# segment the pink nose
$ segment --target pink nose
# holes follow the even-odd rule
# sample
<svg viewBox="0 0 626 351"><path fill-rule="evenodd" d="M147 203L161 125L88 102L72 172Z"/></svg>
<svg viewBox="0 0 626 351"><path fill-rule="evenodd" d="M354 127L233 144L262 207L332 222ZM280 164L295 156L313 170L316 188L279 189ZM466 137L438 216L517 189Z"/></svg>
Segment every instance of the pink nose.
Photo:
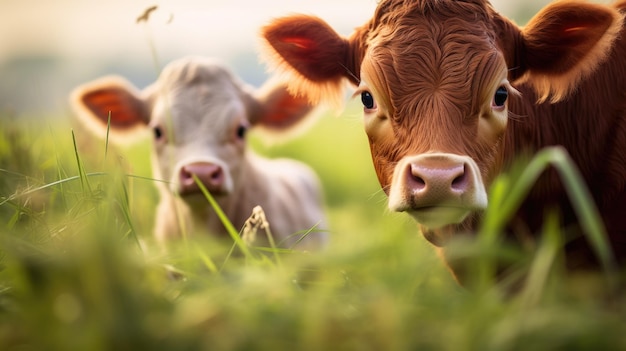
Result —
<svg viewBox="0 0 626 351"><path fill-rule="evenodd" d="M195 192L199 191L199 187L194 180L192 175L195 175L210 193L218 193L224 191L225 176L222 168L218 165L210 163L199 162L186 165L181 168L179 176L180 188L180 193L183 194Z"/></svg>
<svg viewBox="0 0 626 351"><path fill-rule="evenodd" d="M418 223L427 228L434 229L441 228L447 225L461 223L470 213L486 208L488 200L478 165L474 161L471 157L447 153L427 153L404 157L396 166L389 192L389 209L398 212L408 212Z"/></svg>
<svg viewBox="0 0 626 351"><path fill-rule="evenodd" d="M431 206L451 201L456 202L465 193L471 190L471 168L462 161L445 159L443 158L434 157L430 158L422 158L413 162L408 164L408 169L406 173L406 187L412 194L414 203Z"/></svg>

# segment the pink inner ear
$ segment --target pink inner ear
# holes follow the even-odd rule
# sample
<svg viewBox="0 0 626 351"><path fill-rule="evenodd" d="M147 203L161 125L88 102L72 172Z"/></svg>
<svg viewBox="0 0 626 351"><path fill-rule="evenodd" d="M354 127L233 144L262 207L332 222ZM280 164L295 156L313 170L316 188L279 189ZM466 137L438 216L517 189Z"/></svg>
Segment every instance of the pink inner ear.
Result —
<svg viewBox="0 0 626 351"><path fill-rule="evenodd" d="M300 96L285 95L278 100L261 122L266 128L281 130L286 129L296 124L306 117L311 108L308 99Z"/></svg>
<svg viewBox="0 0 626 351"><path fill-rule="evenodd" d="M580 31L586 29L586 27L582 26L578 26L574 27L568 28L564 30L564 33L571 33Z"/></svg>
<svg viewBox="0 0 626 351"><path fill-rule="evenodd" d="M316 46L315 42L312 40L306 38L300 37L286 37L281 40L285 43L293 45L301 49L308 50L313 50Z"/></svg>
<svg viewBox="0 0 626 351"><path fill-rule="evenodd" d="M83 100L84 104L104 123L108 123L109 111L111 115L111 125L117 128L130 128L142 122L141 117L144 110L142 106L127 95L121 94L116 89L103 89L84 95Z"/></svg>

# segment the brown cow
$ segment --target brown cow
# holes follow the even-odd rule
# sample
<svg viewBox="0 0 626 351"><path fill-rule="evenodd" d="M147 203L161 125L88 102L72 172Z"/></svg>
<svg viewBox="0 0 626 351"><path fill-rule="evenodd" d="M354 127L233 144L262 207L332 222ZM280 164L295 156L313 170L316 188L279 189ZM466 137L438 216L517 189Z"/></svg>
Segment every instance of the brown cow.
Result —
<svg viewBox="0 0 626 351"><path fill-rule="evenodd" d="M441 247L450 235L475 229L488 200L487 191L494 178L517 157L551 145L561 145L571 154L593 194L606 225L615 255L622 264L626 259L626 32L623 22L626 0L610 5L593 4L581 1L559 1L545 7L523 29L498 13L486 0L381 0L372 19L347 38L341 37L323 21L315 17L296 15L277 19L262 30L270 58L283 72L294 76L292 90L309 94L312 100L341 99L342 84L346 79L356 86L364 106L364 121L375 169L382 188L389 195L389 209L408 213L419 222L427 239ZM597 263L578 227L574 212L555 172L546 172L540 179L510 225L510 239L539 231L546 207L560 208L563 227L568 228L567 263L570 267L593 267Z"/></svg>
<svg viewBox="0 0 626 351"><path fill-rule="evenodd" d="M286 132L311 113L312 107L305 98L289 94L284 84L272 79L257 91L242 82L223 64L211 59L195 57L187 57L175 61L166 66L156 82L140 92L122 77L104 77L76 88L72 94L71 103L79 119L99 135L106 134L109 115L111 136L123 142L124 137L136 138L140 131L152 131L154 141L152 164L154 177L161 181L155 182L161 198L156 214L155 235L161 241L189 232L206 231L219 235L227 234L224 227L192 177L194 173L216 200L234 226L241 229L256 205L260 205L265 212L276 242L289 248L298 242L298 248L313 249L323 247L326 241L325 222L319 179L309 167L295 160L281 159L270 160L257 155L247 147L246 137L248 129L254 126L261 126L277 132ZM315 229L300 242L296 234Z"/></svg>

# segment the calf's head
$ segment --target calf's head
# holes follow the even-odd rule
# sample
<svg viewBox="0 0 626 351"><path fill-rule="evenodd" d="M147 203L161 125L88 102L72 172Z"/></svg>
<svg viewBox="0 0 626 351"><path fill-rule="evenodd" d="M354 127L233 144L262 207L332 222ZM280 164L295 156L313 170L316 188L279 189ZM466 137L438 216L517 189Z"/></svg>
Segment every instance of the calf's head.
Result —
<svg viewBox="0 0 626 351"><path fill-rule="evenodd" d="M347 80L357 87L355 96L360 96L364 109L364 123L376 172L381 185L389 197L389 209L407 212L420 223L427 238L435 244L443 244L448 234L473 226L478 213L487 206L489 185L502 167L506 128L511 106L530 101L563 99L603 60L621 25L621 15L609 7L570 1L559 2L544 9L523 30L501 16L484 0L383 0L379 4L373 18L347 38L342 37L323 21L314 17L298 15L277 19L262 30L270 60L284 73L293 76L291 89L309 96L314 101L341 97L342 83ZM521 96L515 88L516 84L529 84L531 96Z"/></svg>
<svg viewBox="0 0 626 351"><path fill-rule="evenodd" d="M71 103L81 121L103 136L109 124L111 137L118 140L135 137L140 130L151 130L154 141L154 151L153 170L155 178L168 181L170 190L181 195L199 194L199 188L192 175L196 175L206 188L215 195L226 195L232 192L239 182L244 158L246 133L251 126L261 125L270 130L282 130L297 123L310 112L311 106L305 98L291 95L284 85L272 80L256 92L243 83L224 66L213 60L192 57L177 60L165 67L156 82L140 92L122 77L105 77L76 88L71 95Z"/></svg>

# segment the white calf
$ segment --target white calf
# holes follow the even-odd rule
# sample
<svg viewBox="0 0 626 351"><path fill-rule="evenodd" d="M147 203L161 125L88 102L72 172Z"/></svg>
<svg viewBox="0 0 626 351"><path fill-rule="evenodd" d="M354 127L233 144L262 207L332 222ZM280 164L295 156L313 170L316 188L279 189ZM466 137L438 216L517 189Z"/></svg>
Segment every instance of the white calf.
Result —
<svg viewBox="0 0 626 351"><path fill-rule="evenodd" d="M152 129L154 138L153 157L153 176L166 182L156 182L161 198L156 214L155 235L160 241L181 235L183 230L191 232L207 229L210 233L222 235L227 232L191 176L195 174L216 200L236 228L241 228L255 206L259 205L264 209L276 242L282 242L285 247L291 247L298 239L293 234L316 227L297 247L310 249L321 247L326 240L325 224L318 178L309 167L293 160L281 159L269 160L256 155L246 146L246 133L251 126L262 126L275 132L290 130L313 109L305 98L295 97L287 92L285 85L270 81L259 91L255 92L236 77L224 66L212 60L199 58L184 58L171 63L165 68L156 82L140 92L122 77L105 77L76 88L71 95L71 103L79 119L100 135L104 135L110 113L110 133L113 140L136 136L139 130Z"/></svg>

